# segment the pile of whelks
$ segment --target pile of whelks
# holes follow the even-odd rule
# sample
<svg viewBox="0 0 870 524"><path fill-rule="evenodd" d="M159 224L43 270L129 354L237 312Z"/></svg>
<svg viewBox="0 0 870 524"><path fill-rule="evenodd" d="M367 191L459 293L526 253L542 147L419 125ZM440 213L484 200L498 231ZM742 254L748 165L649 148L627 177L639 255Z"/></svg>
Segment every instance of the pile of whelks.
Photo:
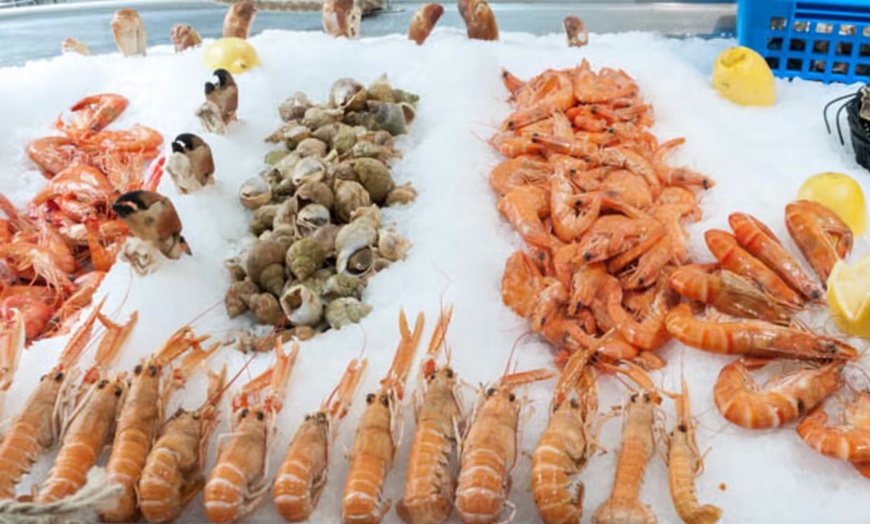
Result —
<svg viewBox="0 0 870 524"><path fill-rule="evenodd" d="M238 197L244 207L253 211L249 230L257 239L242 256L227 261L232 281L224 301L230 318L250 311L259 323L275 327L268 335L307 339L320 332L360 321L372 308L360 300L369 279L390 264L404 258L411 243L382 224L380 207L410 203L417 195L410 183L396 185L387 165L401 154L395 147L395 137L405 134L414 117L417 97L391 86L385 75L366 87L347 77L334 82L326 105L313 104L304 93L295 93L278 107L284 124L265 140L283 145L267 155L268 169L243 183ZM260 344L267 349L272 344Z"/></svg>
<svg viewBox="0 0 870 524"><path fill-rule="evenodd" d="M715 405L727 420L749 429L774 428L807 416L796 428L801 438L822 454L851 462L862 474L870 476L870 456L864 448L869 429L861 424L870 401L867 392L853 393L836 422L830 423L822 402L839 390L854 391L842 373L859 352L844 341L811 331L794 316L808 305L822 303L823 291L766 225L751 215L733 212L728 219L734 234L716 229L707 231L704 238L717 264L693 264L688 254L683 220L701 218L695 195L714 186L710 179L687 168L667 166L663 157L684 139L660 143L647 131L652 122L651 108L642 102L636 84L623 72L605 68L595 74L585 60L573 69L547 72L524 82L505 71L502 76L516 108L490 143L508 158L492 170L489 182L499 197L498 209L531 247L531 254L519 250L508 259L502 283L503 301L558 349L557 363L569 369L590 364L602 371L624 373L641 387L630 397L613 495L593 516L593 522L654 522L654 515L636 499L653 444L652 421L663 394L676 400L678 425L668 441L671 490L679 516L686 522L717 522L721 509L698 505L689 482L700 465L685 383L681 394L658 392L643 369L658 369L666 363L653 353L673 337L685 345L713 353L742 356L723 369L715 385ZM787 204L785 224L791 237L824 286L835 262L848 256L853 242L851 231L833 211L816 202L798 201ZM578 522L583 490L569 494L570 476L535 467L535 460L561 460L576 475L587 459L574 444L554 444L533 459L533 491L544 522ZM590 409L581 394L572 419L561 418L556 408L550 422L579 436ZM751 373L766 367L773 375L764 385L757 382ZM705 318L695 317L695 306L711 306L718 312ZM635 424L643 421L642 436ZM681 296L695 302L678 303ZM626 463L625 453L636 454Z"/></svg>
<svg viewBox="0 0 870 524"><path fill-rule="evenodd" d="M359 38L363 12L357 0L326 0L322 3L300 0L299 5L306 8L309 4L321 6L323 30L330 36L352 39ZM136 10L127 8L116 11L111 21L112 34L119 52L125 57L146 55L147 33L144 23ZM499 29L493 12L486 0L458 0L457 8L466 26L468 39L480 40L499 40ZM258 9L252 1L243 0L231 3L224 18L222 34L224 38L248 39ZM421 46L429 36L444 12L444 7L437 3L422 4L410 20L407 37ZM171 28L170 37L176 53L202 44L202 38L193 26L178 23ZM564 19L563 24L569 46L582 47L588 43L588 32L585 24L578 16L569 16ZM61 44L61 52L91 55L87 44L69 36ZM288 10L288 3L281 2L280 10Z"/></svg>
<svg viewBox="0 0 870 524"><path fill-rule="evenodd" d="M101 94L83 98L71 107L73 117L68 121L58 120L56 127L62 134L37 139L27 144L26 153L49 181L22 211L0 193L0 209L6 218L0 219L0 320L4 325L12 320L14 310L20 311L24 321L27 341L31 341L67 332L76 319L76 314L91 303L92 296L124 245L131 226L124 223L124 199L136 195L145 196L158 184L162 172L159 161L148 179L144 176L147 164L158 155L163 138L156 130L138 124L127 130L106 129L127 107L128 101L119 95Z"/></svg>

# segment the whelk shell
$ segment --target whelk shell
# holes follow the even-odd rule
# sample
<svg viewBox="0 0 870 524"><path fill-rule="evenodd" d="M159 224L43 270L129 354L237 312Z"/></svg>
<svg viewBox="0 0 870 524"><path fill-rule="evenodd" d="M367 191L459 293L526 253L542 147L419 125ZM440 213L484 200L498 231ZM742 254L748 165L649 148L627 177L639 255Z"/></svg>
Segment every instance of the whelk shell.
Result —
<svg viewBox="0 0 870 524"><path fill-rule="evenodd" d="M268 203L272 198L272 192L268 183L261 177L251 177L244 182L241 187L239 193L239 198L241 203L245 208L253 210Z"/></svg>
<svg viewBox="0 0 870 524"><path fill-rule="evenodd" d="M323 316L323 304L319 296L304 285L294 285L287 290L282 296L280 300L281 306L287 317L290 322L295 325L302 325L313 326L320 322Z"/></svg>
<svg viewBox="0 0 870 524"><path fill-rule="evenodd" d="M334 300L327 306L325 315L328 322L333 329L339 329L347 324L357 323L369 313L371 312L372 306L360 302L356 299L351 297L347 297Z"/></svg>

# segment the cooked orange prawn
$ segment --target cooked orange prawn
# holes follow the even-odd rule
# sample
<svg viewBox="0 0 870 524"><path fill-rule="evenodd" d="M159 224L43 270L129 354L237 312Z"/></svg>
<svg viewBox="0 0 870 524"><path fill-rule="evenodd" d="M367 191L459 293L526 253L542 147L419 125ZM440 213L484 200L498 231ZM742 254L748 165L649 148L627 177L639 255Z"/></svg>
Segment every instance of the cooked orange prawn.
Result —
<svg viewBox="0 0 870 524"><path fill-rule="evenodd" d="M802 253L822 282L826 286L829 275L836 261L844 258L851 252L853 245L853 234L849 227L832 211L823 205L813 201L801 200L786 205L786 223L788 231Z"/></svg>
<svg viewBox="0 0 870 524"><path fill-rule="evenodd" d="M287 522L299 522L307 520L316 507L327 480L329 457L329 446L335 435L338 423L347 413L356 390L369 363L366 359L359 361L354 359L349 364L336 388L323 403L319 411L307 414L290 443L285 457L276 477L273 490L276 509Z"/></svg>
<svg viewBox="0 0 870 524"><path fill-rule="evenodd" d="M287 354L282 353L281 338L277 337L275 346L276 360L270 368L246 384L233 400L234 418L231 425L231 432L224 437L225 441L219 444L217 463L209 475L205 487L205 512L209 521L216 523L239 521L255 509L270 487L266 477L266 468L269 446L274 428L275 417L281 410L287 383L300 347L295 342ZM269 391L264 402L252 406L254 394L267 387Z"/></svg>
<svg viewBox="0 0 870 524"><path fill-rule="evenodd" d="M89 161L87 154L79 149L74 140L68 137L42 137L29 142L25 149L25 155L39 167L45 177L49 179L76 163L85 163Z"/></svg>
<svg viewBox="0 0 870 524"><path fill-rule="evenodd" d="M58 364L47 374L43 376L17 416L13 419L11 427L0 445L0 499L14 498L16 486L24 474L28 473L32 465L40 455L54 445L60 433L60 410L65 394L69 389L74 376L74 367L84 350L90 338L93 327L102 304L100 303L72 336L58 360ZM102 354L97 356L106 360L110 355ZM109 363L98 361L94 365L101 366Z"/></svg>
<svg viewBox="0 0 870 524"><path fill-rule="evenodd" d="M390 508L391 502L383 499L383 485L392 466L398 444L399 433L396 425L400 423L399 411L404 393L403 389L423 330L424 317L422 313L418 315L414 331L410 332L405 314L401 310L399 321L401 339L390 369L382 381L378 393L369 393L366 398L366 407L358 424L351 453L351 460L342 498L342 520L345 524L358 523L379 523Z"/></svg>
<svg viewBox="0 0 870 524"><path fill-rule="evenodd" d="M528 125L547 118L555 111L567 111L575 102L572 81L567 73L560 71L549 70L536 77L535 81L527 83L519 89L517 94L518 104L521 108L507 118L502 128L506 130L516 130ZM533 90L533 93L522 93L529 90Z"/></svg>
<svg viewBox="0 0 870 524"><path fill-rule="evenodd" d="M668 450L667 457L670 493L677 513L686 524L713 524L721 518L722 509L713 505L700 505L696 497L694 481L703 468L702 456L697 447L695 436L695 424L692 416L688 386L683 376L681 394L674 396L677 420L674 429L666 439Z"/></svg>
<svg viewBox="0 0 870 524"><path fill-rule="evenodd" d="M639 348L650 351L657 349L666 343L670 338L665 322L668 311L667 288L661 285L645 318L640 322L636 321L622 306L623 293L620 285L612 285L612 290L607 299L607 310L610 317L626 341Z"/></svg>
<svg viewBox="0 0 870 524"><path fill-rule="evenodd" d="M432 336L426 356L420 367L421 382L416 391L416 429L409 456L404 498L396 504L397 515L407 524L439 524L447 520L452 512L455 481L456 448L464 423L462 410L458 399L456 375L448 363L436 368L436 360L439 350L444 344L445 334L452 315L452 307L442 311Z"/></svg>
<svg viewBox="0 0 870 524"><path fill-rule="evenodd" d="M119 117L126 109L129 103L127 99L117 94L98 94L85 97L74 104L70 109L75 115L72 121L65 123L59 118L55 126L65 132L70 136L77 137L86 137L99 132Z"/></svg>
<svg viewBox="0 0 870 524"><path fill-rule="evenodd" d="M543 369L529 371L502 375L498 382L484 390L466 433L463 438L455 506L461 521L466 524L485 524L499 522L502 514L506 508L511 511L506 521L511 522L516 507L507 499L511 485L511 471L516 463L518 426L521 404L513 392L515 388L528 383L552 378L553 373Z"/></svg>
<svg viewBox="0 0 870 524"><path fill-rule="evenodd" d="M768 381L764 386L759 386L749 372L766 366L769 362L746 359L738 359L722 368L714 389L714 398L716 406L725 418L735 424L748 429L765 429L779 427L802 416L843 385L842 372L845 364L841 361L835 361L821 366L804 362L800 369L784 373Z"/></svg>
<svg viewBox="0 0 870 524"><path fill-rule="evenodd" d="M226 370L225 364L219 375L206 368L209 379L206 399L200 407L193 412L180 409L167 420L148 456L137 485L138 503L144 518L149 522L170 522L176 519L190 502L203 488L205 480L201 473L205 463L209 440L217 424L219 413L218 405L225 390Z"/></svg>
<svg viewBox="0 0 870 524"><path fill-rule="evenodd" d="M810 332L753 320L734 322L718 322L694 318L690 304L683 303L671 310L666 319L666 325L670 333L682 343L695 348L714 353L749 356L763 358L820 359L838 359L847 360L856 358L859 354L855 348L835 338L818 335Z"/></svg>
<svg viewBox="0 0 870 524"><path fill-rule="evenodd" d="M610 497L598 507L592 517L593 524L613 524L629 522L633 523L654 524L657 520L651 509L638 500L648 462L655 450L654 424L657 410L661 402L661 397L650 378L641 368L626 362L627 369L599 363L603 369L622 372L634 380L640 389L630 394L624 407L624 419L622 435L622 442L618 456L615 477Z"/></svg>
<svg viewBox="0 0 870 524"><path fill-rule="evenodd" d="M638 87L631 77L622 71L618 71L608 68L603 68L597 73L593 72L588 61L584 58L581 63L573 71L573 78L574 94L577 100L582 103L600 103L635 95L638 91Z"/></svg>
<svg viewBox="0 0 870 524"><path fill-rule="evenodd" d="M106 374L102 366L91 368L82 379L89 387L71 415L64 433L62 445L47 478L42 484L36 499L36 503L50 503L72 495L84 486L88 470L95 464L113 429L118 412L127 388L125 373L118 373L111 379L104 378ZM138 315L135 311L125 325L114 324L98 313L98 318L108 329L97 350L97 362L107 363L115 358L138 320Z"/></svg>
<svg viewBox="0 0 870 524"><path fill-rule="evenodd" d="M126 522L137 516L137 508L135 490L149 453L164 418L165 407L174 388L180 386L204 360L211 356L221 344L216 344L208 349L203 349L198 345L210 337L195 338L192 328L184 326L173 334L158 352L135 367L132 380L121 408L111 454L106 469L108 482L121 485L124 489L113 507L100 512L101 520L108 522ZM171 387L161 381L163 368L189 350L193 351L175 371Z"/></svg>
<svg viewBox="0 0 870 524"><path fill-rule="evenodd" d="M746 277L757 283L772 295L787 303L800 307L803 303L802 297L795 291L770 268L743 249L733 235L725 231L712 229L705 232L705 238L708 248L724 269L729 270Z"/></svg>
<svg viewBox="0 0 870 524"><path fill-rule="evenodd" d="M551 163L538 156L526 155L522 155L506 159L495 167L490 174L490 184L492 188L500 197L509 193L515 188L527 185L543 185L549 178L553 170Z"/></svg>
<svg viewBox="0 0 870 524"><path fill-rule="evenodd" d="M821 300L822 292L816 283L812 281L771 230L757 218L745 213L732 213L729 217L729 223L739 244L751 254L763 262L782 278L789 285L809 300Z"/></svg>
<svg viewBox="0 0 870 524"><path fill-rule="evenodd" d="M860 470L866 468L866 464L870 459L870 392L862 391L856 393L853 399L843 406L835 421L829 422L824 405L820 405L812 410L806 418L797 425L797 431L800 437L810 446L818 452L826 456L860 464L864 463L864 468L856 465Z"/></svg>
<svg viewBox="0 0 870 524"><path fill-rule="evenodd" d="M600 214L602 201L600 195L596 193L577 193L572 183L562 168L558 167L550 179L551 183L550 192L550 209L553 231L558 238L564 242L572 242L590 228Z"/></svg>
<svg viewBox="0 0 870 524"><path fill-rule="evenodd" d="M671 289L685 297L711 305L721 312L735 316L765 320L779 324L790 324L794 306L783 302L757 287L740 275L721 268L717 264L707 265L693 264L678 268L671 274L669 282Z"/></svg>
<svg viewBox="0 0 870 524"><path fill-rule="evenodd" d="M710 189L715 185L714 181L710 178L683 167L676 168L667 166L664 161L664 157L675 148L685 143L685 138L676 138L668 141L660 145L654 155L653 162L658 176L662 183L669 186L692 187L696 187L704 189Z"/></svg>
<svg viewBox="0 0 870 524"><path fill-rule="evenodd" d="M553 397L548 425L542 434L532 456L531 485L538 514L546 524L578 524L583 513L584 484L576 478L585 467L594 447L590 423L598 408L596 376L592 368L587 366L589 352L577 351L569 358L561 374Z"/></svg>
<svg viewBox="0 0 870 524"><path fill-rule="evenodd" d="M3 326L3 330L0 333L0 411L3 407L3 399L6 393L12 385L18 366L26 338L24 317L19 310L13 310L12 319L9 325Z"/></svg>
<svg viewBox="0 0 870 524"><path fill-rule="evenodd" d="M660 237L663 232L661 225L653 221L629 218L622 215L605 215L600 217L584 235L578 248L581 252L584 262L590 263L608 259L632 250L632 254L624 258L639 257L642 253L632 249L642 242L656 236ZM651 247L648 242L644 244Z"/></svg>
<svg viewBox="0 0 870 524"><path fill-rule="evenodd" d="M498 200L498 211L503 214L527 243L552 250L558 249L563 244L550 234L544 224L543 219L550 215L550 208L548 195L546 190L535 186L522 186L514 189L509 193Z"/></svg>

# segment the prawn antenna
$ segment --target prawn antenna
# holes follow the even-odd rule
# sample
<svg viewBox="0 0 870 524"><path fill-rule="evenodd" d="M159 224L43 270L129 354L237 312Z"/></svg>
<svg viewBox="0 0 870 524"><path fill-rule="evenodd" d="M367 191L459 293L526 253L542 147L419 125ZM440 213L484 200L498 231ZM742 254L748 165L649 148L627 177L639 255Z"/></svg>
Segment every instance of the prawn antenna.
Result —
<svg viewBox="0 0 870 524"><path fill-rule="evenodd" d="M221 398L226 391L234 384L249 367L252 362L256 357L256 352L248 358L244 364L219 391L215 392L208 400L209 405L215 401L215 400Z"/></svg>

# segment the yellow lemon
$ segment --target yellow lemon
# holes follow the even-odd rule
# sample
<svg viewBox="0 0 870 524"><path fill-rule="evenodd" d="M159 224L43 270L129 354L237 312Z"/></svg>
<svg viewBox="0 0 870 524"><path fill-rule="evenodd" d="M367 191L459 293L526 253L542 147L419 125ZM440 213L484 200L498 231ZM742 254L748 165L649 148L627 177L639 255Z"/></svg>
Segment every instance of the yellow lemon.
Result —
<svg viewBox="0 0 870 524"><path fill-rule="evenodd" d="M852 178L845 174L832 172L826 172L812 176L805 181L798 192L798 199L812 200L821 203L835 212L850 228L855 236L862 235L866 229L866 207L864 195L861 186Z"/></svg>
<svg viewBox="0 0 870 524"><path fill-rule="evenodd" d="M775 103L775 87L773 74L763 57L751 49L740 46L736 46L721 52L715 62L713 72L713 85L722 97L743 106L769 106Z"/></svg>
<svg viewBox="0 0 870 524"><path fill-rule="evenodd" d="M259 59L256 50L247 40L233 37L219 39L212 43L205 52L204 57L204 63L211 70L223 68L235 75L242 73L259 64Z"/></svg>
<svg viewBox="0 0 870 524"><path fill-rule="evenodd" d="M841 260L836 263L829 277L827 285L827 297L828 307L833 320L839 329L848 334L865 338L870 338L870 256L866 256L854 265L848 265Z"/></svg>

